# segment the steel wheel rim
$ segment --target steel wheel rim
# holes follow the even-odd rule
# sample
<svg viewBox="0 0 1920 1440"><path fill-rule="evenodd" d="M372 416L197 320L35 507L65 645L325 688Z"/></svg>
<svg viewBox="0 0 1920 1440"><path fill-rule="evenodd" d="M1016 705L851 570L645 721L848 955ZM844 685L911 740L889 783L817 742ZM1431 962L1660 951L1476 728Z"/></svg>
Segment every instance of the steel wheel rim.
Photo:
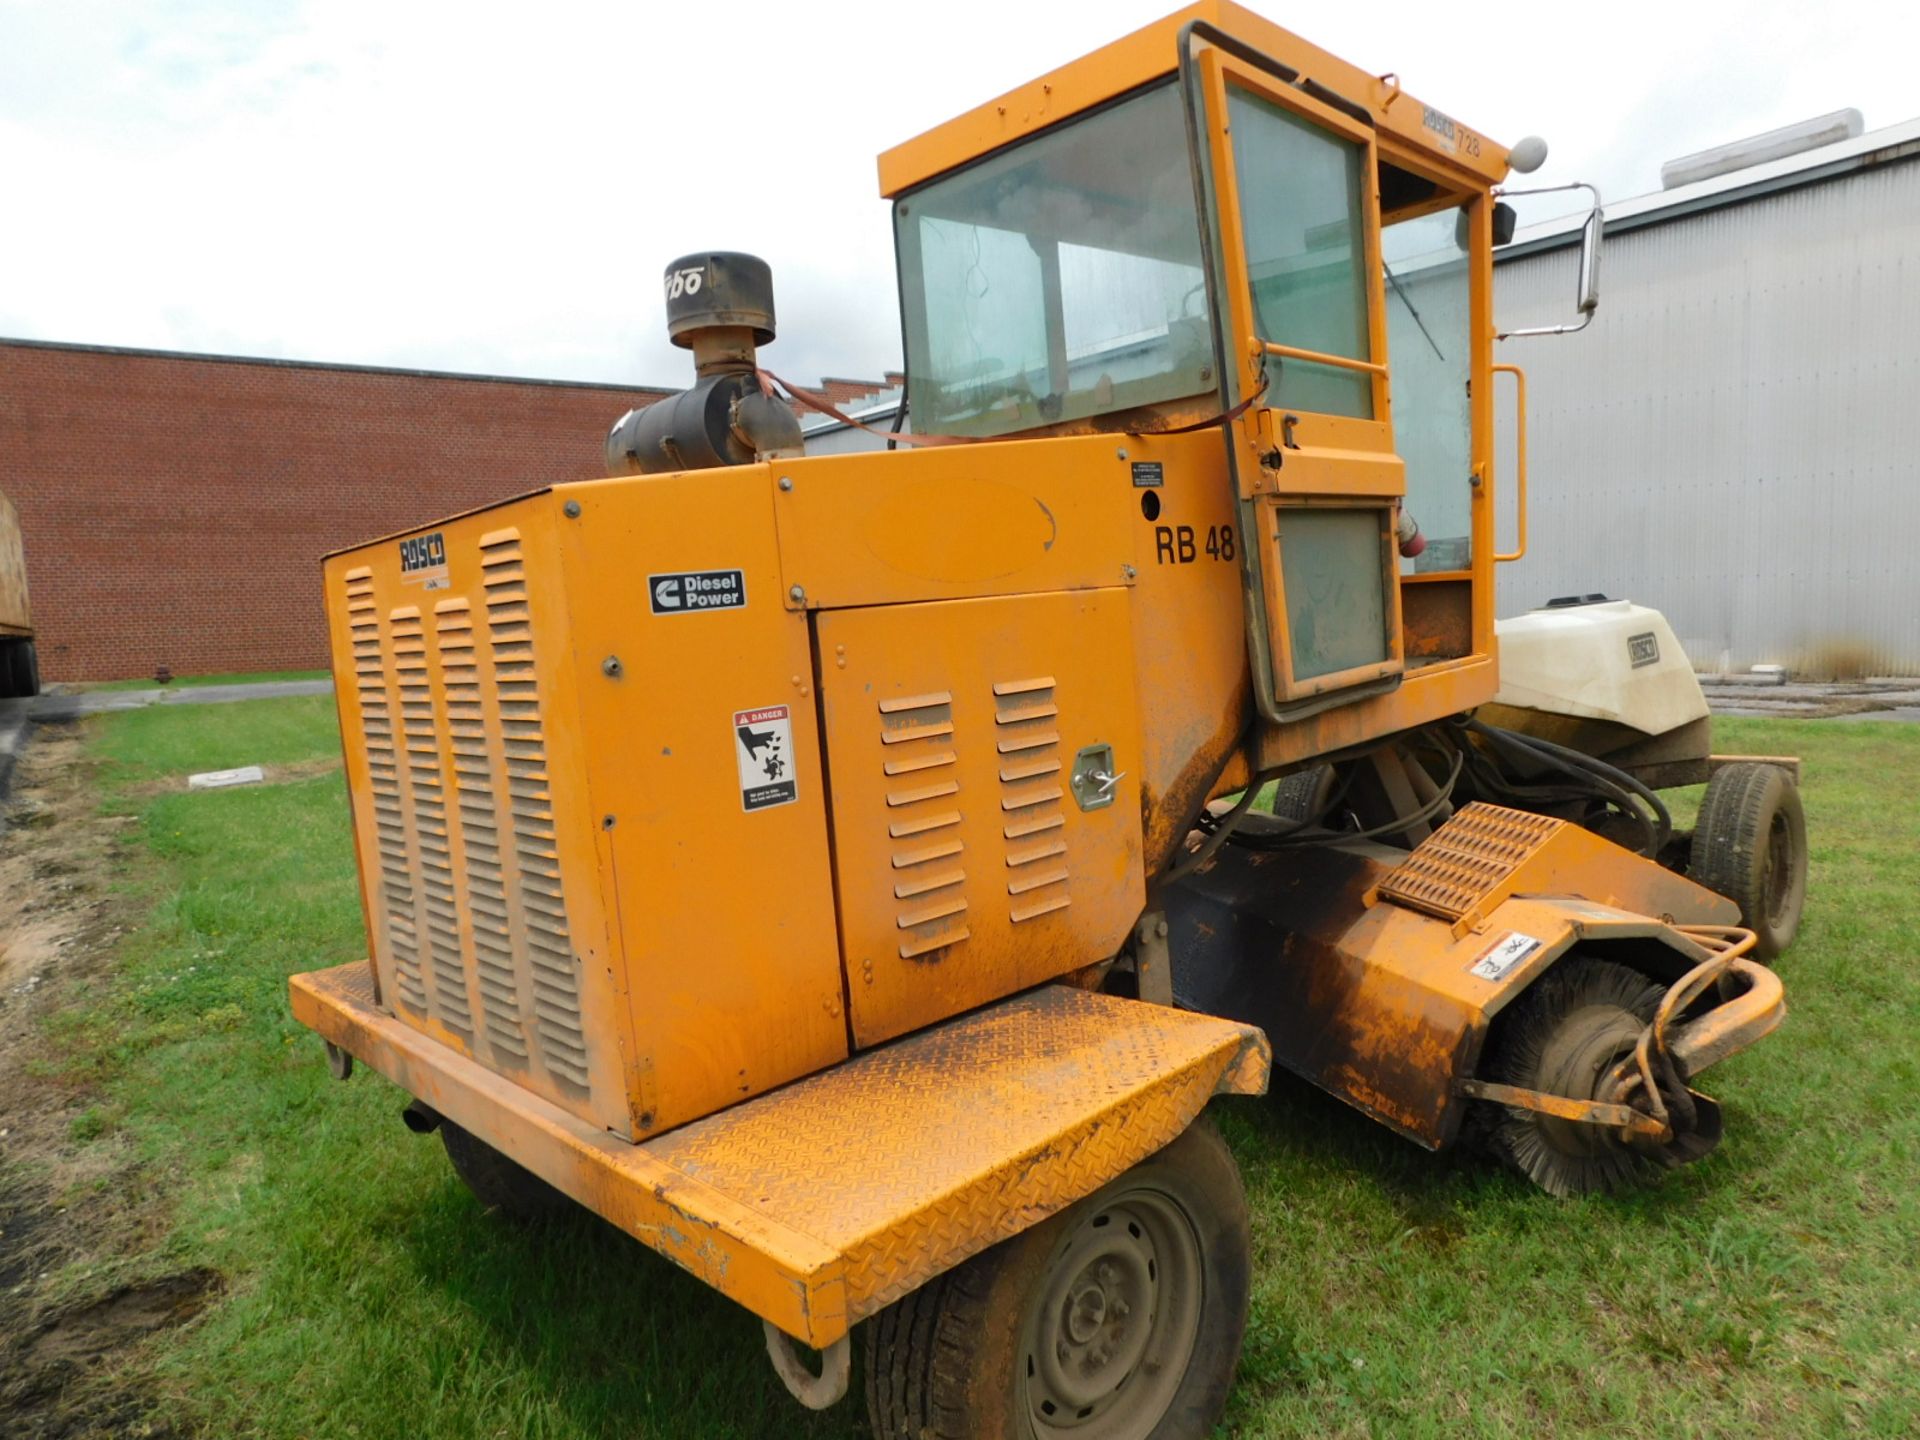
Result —
<svg viewBox="0 0 1920 1440"><path fill-rule="evenodd" d="M1762 912L1769 927L1778 927L1784 919L1793 889L1792 833L1788 818L1783 811L1776 811L1769 824L1767 838L1767 858L1763 868L1762 891Z"/></svg>
<svg viewBox="0 0 1920 1440"><path fill-rule="evenodd" d="M1193 1355L1203 1311L1205 1276L1197 1230L1186 1211L1171 1194L1144 1186L1115 1195L1086 1215L1057 1249L1036 1299L1023 1318L1016 1409L1034 1440L1146 1440L1170 1408Z"/></svg>

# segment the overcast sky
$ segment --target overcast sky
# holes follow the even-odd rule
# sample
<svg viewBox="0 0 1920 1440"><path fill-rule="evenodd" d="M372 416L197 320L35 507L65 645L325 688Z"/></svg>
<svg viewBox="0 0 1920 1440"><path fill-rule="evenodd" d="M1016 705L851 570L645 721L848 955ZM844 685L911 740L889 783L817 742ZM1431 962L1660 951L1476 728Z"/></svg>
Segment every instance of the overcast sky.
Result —
<svg viewBox="0 0 1920 1440"><path fill-rule="evenodd" d="M675 386L689 381L686 354L666 345L659 275L668 259L703 247L749 249L773 264L781 331L765 362L791 378L876 373L900 362L888 208L876 195L875 153L1172 9L1172 0L959 0L922 4L410 3L406 0L0 0L0 336ZM1398 71L1408 92L1506 143L1538 131L1552 148L1538 182L1590 179L1615 199L1656 189L1661 160L1850 104L1875 129L1920 114L1920 5L1608 0L1590 5L1254 2L1255 7L1371 72Z"/></svg>

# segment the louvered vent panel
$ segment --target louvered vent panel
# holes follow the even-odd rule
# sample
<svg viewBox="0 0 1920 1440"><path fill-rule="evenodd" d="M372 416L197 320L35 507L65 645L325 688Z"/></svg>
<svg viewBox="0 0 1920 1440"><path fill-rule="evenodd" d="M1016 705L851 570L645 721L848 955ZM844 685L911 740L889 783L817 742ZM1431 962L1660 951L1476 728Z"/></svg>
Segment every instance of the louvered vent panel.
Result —
<svg viewBox="0 0 1920 1440"><path fill-rule="evenodd" d="M1043 676L994 683L995 733L1010 920L1018 924L1067 907L1071 903L1064 807L1065 782L1053 676Z"/></svg>
<svg viewBox="0 0 1920 1440"><path fill-rule="evenodd" d="M880 701L882 757L898 929L901 933L898 954L903 958L925 960L969 937L952 700L948 691Z"/></svg>
<svg viewBox="0 0 1920 1440"><path fill-rule="evenodd" d="M505 886L493 766L471 608L465 597L440 602L435 613L437 647L453 763L454 798L462 847L468 911L480 998L482 1029L498 1061L523 1066L529 1057L522 1022Z"/></svg>
<svg viewBox="0 0 1920 1440"><path fill-rule="evenodd" d="M402 744L419 857L421 913L424 917L424 959L434 981L430 991L432 1014L451 1029L470 1037L473 1023L460 947L444 783L437 733L433 677L429 674L426 640L418 607L406 606L392 612L392 647L400 699Z"/></svg>
<svg viewBox="0 0 1920 1440"><path fill-rule="evenodd" d="M586 1046L580 1015L579 986L561 883L523 553L517 530L503 530L483 537L481 550L489 657L494 678L493 694L507 773L504 841L512 864L500 867L503 890L509 884L523 921L532 987L532 1008L542 1064L558 1083L583 1091L590 1085Z"/></svg>
<svg viewBox="0 0 1920 1440"><path fill-rule="evenodd" d="M416 898L401 794L392 708L389 700L387 652L370 569L363 567L347 572L345 582L356 691L368 764L379 873L375 893L394 968L398 1002L418 1014L426 1014L427 1004L414 919Z"/></svg>

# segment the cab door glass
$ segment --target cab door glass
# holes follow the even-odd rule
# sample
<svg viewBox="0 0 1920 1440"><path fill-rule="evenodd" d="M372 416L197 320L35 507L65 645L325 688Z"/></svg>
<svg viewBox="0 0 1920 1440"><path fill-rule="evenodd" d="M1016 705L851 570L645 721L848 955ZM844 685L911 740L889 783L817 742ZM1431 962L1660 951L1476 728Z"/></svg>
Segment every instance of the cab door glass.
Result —
<svg viewBox="0 0 1920 1440"><path fill-rule="evenodd" d="M1385 589L1380 580L1383 550L1382 523L1378 510L1289 506L1278 513L1278 536L1290 642L1292 678L1297 684L1365 666L1377 666L1392 659L1392 638Z"/></svg>
<svg viewBox="0 0 1920 1440"><path fill-rule="evenodd" d="M1471 561L1472 482L1470 281L1466 210L1462 206L1383 225L1382 240L1395 447L1406 466L1407 509L1419 524L1428 544L1419 558L1402 562L1403 571L1466 571Z"/></svg>
<svg viewBox="0 0 1920 1440"><path fill-rule="evenodd" d="M1273 343L1360 360L1369 360L1362 185L1366 165L1363 147L1240 89L1231 89L1227 104L1247 267L1259 337ZM1367 373L1289 358L1268 360L1270 376L1278 371L1267 405L1358 418L1373 418L1372 382Z"/></svg>

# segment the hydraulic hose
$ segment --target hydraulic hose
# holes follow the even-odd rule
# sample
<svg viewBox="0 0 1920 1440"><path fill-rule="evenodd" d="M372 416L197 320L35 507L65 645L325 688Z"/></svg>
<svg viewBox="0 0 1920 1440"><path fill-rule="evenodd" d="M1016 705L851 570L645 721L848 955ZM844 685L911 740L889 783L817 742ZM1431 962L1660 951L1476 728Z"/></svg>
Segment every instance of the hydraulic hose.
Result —
<svg viewBox="0 0 1920 1440"><path fill-rule="evenodd" d="M1548 766L1586 780L1598 796L1640 824L1645 838L1644 853L1654 858L1672 839L1671 814L1656 793L1633 776L1592 756L1540 738L1490 726L1476 719L1465 720L1464 729L1485 739L1489 745L1510 755L1516 751ZM1635 798L1646 803L1644 811Z"/></svg>

